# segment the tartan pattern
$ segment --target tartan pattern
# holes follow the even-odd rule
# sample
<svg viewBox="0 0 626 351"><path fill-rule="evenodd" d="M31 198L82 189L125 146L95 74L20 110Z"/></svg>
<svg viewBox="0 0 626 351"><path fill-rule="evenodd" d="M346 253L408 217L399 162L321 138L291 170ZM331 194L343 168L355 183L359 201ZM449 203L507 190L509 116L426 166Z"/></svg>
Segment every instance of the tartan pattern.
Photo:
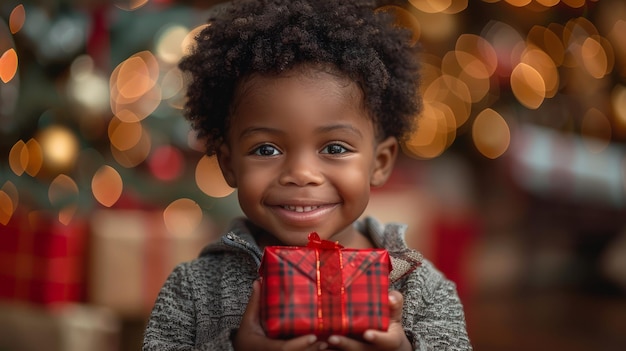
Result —
<svg viewBox="0 0 626 351"><path fill-rule="evenodd" d="M321 336L339 334L360 338L365 330L370 329L386 330L389 324L389 313L388 298L390 263L388 252L383 249L373 249L363 250L338 248L334 249L271 246L266 247L259 272L263 278L261 317L267 336L274 338L288 338L311 333Z"/></svg>
<svg viewBox="0 0 626 351"><path fill-rule="evenodd" d="M86 242L87 231L85 223L77 220L67 226L60 223L47 213L32 212L27 214L22 212L17 212L6 225L0 225L0 300L27 302L45 306L66 303L78 302L84 299L85 282Z"/></svg>

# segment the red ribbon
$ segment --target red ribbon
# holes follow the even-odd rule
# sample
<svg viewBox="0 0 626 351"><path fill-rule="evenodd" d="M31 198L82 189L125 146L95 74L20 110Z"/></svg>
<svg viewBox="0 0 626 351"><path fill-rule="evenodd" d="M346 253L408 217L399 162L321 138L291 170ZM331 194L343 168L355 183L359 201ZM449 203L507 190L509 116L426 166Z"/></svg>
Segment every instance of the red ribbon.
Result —
<svg viewBox="0 0 626 351"><path fill-rule="evenodd" d="M343 283L343 263L341 249L344 247L337 242L322 240L316 232L313 232L308 235L309 242L306 247L316 249L316 275L318 306L317 316L318 318L317 330L322 334L326 331L332 330L344 332L347 324L345 313L345 291ZM336 309L339 305L341 317L338 324L337 319L332 317L337 313Z"/></svg>
<svg viewBox="0 0 626 351"><path fill-rule="evenodd" d="M308 241L307 247L311 248L320 249L342 249L343 247L342 245L337 242L333 242L328 240L324 240L320 238L318 234L315 232L311 232L308 236L309 243Z"/></svg>

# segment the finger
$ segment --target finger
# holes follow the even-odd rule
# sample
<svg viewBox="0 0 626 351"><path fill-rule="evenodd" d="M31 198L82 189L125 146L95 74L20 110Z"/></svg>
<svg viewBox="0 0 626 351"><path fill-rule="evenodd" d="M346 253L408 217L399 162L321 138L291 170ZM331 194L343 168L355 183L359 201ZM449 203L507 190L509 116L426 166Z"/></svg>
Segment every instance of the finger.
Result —
<svg viewBox="0 0 626 351"><path fill-rule="evenodd" d="M364 350L366 345L356 340L343 336L333 335L328 338L328 344L330 348L340 350L346 351L359 350Z"/></svg>
<svg viewBox="0 0 626 351"><path fill-rule="evenodd" d="M387 331L371 330L367 330L362 337L368 342L375 345L380 349L396 349L405 342L406 335L402 326L403 296L400 292L395 290L389 292L390 324Z"/></svg>
<svg viewBox="0 0 626 351"><path fill-rule="evenodd" d="M403 299L403 295L398 291L394 290L389 292L390 319L392 323L395 321L401 323L402 319Z"/></svg>
<svg viewBox="0 0 626 351"><path fill-rule="evenodd" d="M327 344L324 342L320 342L315 335L306 335L304 336L298 337L285 342L281 345L281 349L287 351L300 351L298 350L313 351L324 350L327 348Z"/></svg>

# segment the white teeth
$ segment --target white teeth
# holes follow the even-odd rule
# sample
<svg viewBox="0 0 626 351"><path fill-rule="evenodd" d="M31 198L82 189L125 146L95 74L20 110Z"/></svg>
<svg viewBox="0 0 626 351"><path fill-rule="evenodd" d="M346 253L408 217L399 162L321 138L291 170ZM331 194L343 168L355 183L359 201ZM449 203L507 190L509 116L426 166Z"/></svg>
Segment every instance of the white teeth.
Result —
<svg viewBox="0 0 626 351"><path fill-rule="evenodd" d="M308 212L316 209L320 207L318 206L298 206L286 205L282 207L288 210L302 213L303 212Z"/></svg>

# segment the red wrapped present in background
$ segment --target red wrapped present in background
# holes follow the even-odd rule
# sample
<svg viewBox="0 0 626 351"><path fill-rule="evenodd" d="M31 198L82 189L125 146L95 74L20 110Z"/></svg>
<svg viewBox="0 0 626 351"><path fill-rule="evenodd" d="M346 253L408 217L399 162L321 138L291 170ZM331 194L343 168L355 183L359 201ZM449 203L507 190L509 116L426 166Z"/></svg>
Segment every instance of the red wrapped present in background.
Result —
<svg viewBox="0 0 626 351"><path fill-rule="evenodd" d="M288 338L309 334L315 334L322 338L334 334L360 338L367 329L387 330L390 316L388 299L389 279L391 264L388 252L384 249L347 249L336 243L320 239L316 233L310 233L307 247L271 246L265 248L260 271L263 280L262 289L261 319L267 335L272 338Z"/></svg>
<svg viewBox="0 0 626 351"><path fill-rule="evenodd" d="M78 302L84 300L87 226L83 221L75 219L68 225L61 224L53 215L39 211L33 211L28 213L16 212L6 225L0 225L0 300L27 302L46 306L72 302Z"/></svg>

